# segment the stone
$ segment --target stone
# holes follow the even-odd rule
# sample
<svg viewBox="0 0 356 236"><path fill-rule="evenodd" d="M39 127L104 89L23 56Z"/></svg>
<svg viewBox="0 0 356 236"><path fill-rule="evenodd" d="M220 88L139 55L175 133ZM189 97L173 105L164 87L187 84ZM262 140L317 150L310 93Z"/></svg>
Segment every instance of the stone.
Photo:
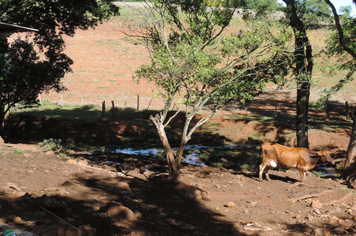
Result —
<svg viewBox="0 0 356 236"><path fill-rule="evenodd" d="M307 217L308 221L312 221L314 218L315 217L309 214Z"/></svg>
<svg viewBox="0 0 356 236"><path fill-rule="evenodd" d="M313 200L311 204L311 207L319 209L323 207L322 203L321 203L317 201Z"/></svg>
<svg viewBox="0 0 356 236"><path fill-rule="evenodd" d="M65 231L65 236L83 236L86 234L82 234L82 232L78 229L74 228L67 228Z"/></svg>
<svg viewBox="0 0 356 236"><path fill-rule="evenodd" d="M312 230L311 234L314 235L319 236L323 236L324 234L323 230L319 228L316 228Z"/></svg>
<svg viewBox="0 0 356 236"><path fill-rule="evenodd" d="M280 197L273 195L269 195L268 198L273 199L278 199Z"/></svg>
<svg viewBox="0 0 356 236"><path fill-rule="evenodd" d="M257 231L269 231L272 229L269 227L263 226L259 224L255 223L251 223L253 222L246 224L243 228L244 230Z"/></svg>
<svg viewBox="0 0 356 236"><path fill-rule="evenodd" d="M120 182L117 184L117 188L121 189L119 190L124 190L131 191L129 184L126 182Z"/></svg>
<svg viewBox="0 0 356 236"><path fill-rule="evenodd" d="M141 232L134 232L136 231L132 232L127 236L143 236L144 234L139 233Z"/></svg>
<svg viewBox="0 0 356 236"><path fill-rule="evenodd" d="M21 217L17 216L16 216L14 217L13 218L13 222L17 224L21 224L22 222L22 221Z"/></svg>
<svg viewBox="0 0 356 236"><path fill-rule="evenodd" d="M204 191L202 191L201 194L203 200L210 201L211 199L208 193Z"/></svg>
<svg viewBox="0 0 356 236"><path fill-rule="evenodd" d="M79 229L82 233L83 231L83 236L96 236L96 229L92 227L89 225L83 225L79 227Z"/></svg>
<svg viewBox="0 0 356 236"><path fill-rule="evenodd" d="M118 205L114 205L110 207L109 207L107 211L106 212L109 216L113 217L117 217L121 220L128 221L132 221L136 220L136 217L133 211L128 208L124 206Z"/></svg>
<svg viewBox="0 0 356 236"><path fill-rule="evenodd" d="M0 135L0 145L6 144L5 143L2 137Z"/></svg>
<svg viewBox="0 0 356 236"><path fill-rule="evenodd" d="M319 209L315 208L313 209L313 213L317 214L315 215L320 215L321 213Z"/></svg>
<svg viewBox="0 0 356 236"><path fill-rule="evenodd" d="M77 165L78 164L76 160L69 159L67 162L67 164Z"/></svg>
<svg viewBox="0 0 356 236"><path fill-rule="evenodd" d="M224 206L229 207L231 208L236 206L235 203L234 203L231 201L230 201Z"/></svg>

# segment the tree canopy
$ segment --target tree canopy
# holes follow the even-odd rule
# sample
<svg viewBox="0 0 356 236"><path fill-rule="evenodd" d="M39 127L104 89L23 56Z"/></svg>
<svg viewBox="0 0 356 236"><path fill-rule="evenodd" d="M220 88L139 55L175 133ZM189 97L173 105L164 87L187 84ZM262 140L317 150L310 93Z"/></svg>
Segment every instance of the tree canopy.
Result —
<svg viewBox="0 0 356 236"><path fill-rule="evenodd" d="M0 21L2 22L21 25L38 29L38 33L28 36L19 38L9 43L6 38L0 40L0 113L0 135L3 135L3 124L5 116L11 108L18 104L29 105L36 103L38 94L51 90L60 91L65 89L60 80L66 72L71 71L70 65L74 62L63 52L65 45L62 36L63 34L73 36L76 29L87 29L94 26L103 20L108 19L113 15L118 14L118 8L109 1L99 1L93 0L83 1L61 0L0 0Z"/></svg>

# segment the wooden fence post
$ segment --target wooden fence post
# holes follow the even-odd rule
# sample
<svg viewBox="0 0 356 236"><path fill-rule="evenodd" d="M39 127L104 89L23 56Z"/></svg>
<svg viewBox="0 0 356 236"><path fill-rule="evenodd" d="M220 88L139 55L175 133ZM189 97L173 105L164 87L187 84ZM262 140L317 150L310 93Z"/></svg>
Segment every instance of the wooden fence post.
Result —
<svg viewBox="0 0 356 236"><path fill-rule="evenodd" d="M347 100L345 103L345 116L346 120L349 120L350 118L350 110L349 105Z"/></svg>
<svg viewBox="0 0 356 236"><path fill-rule="evenodd" d="M139 105L140 101L138 100L140 100L139 95L138 93L137 98L137 111L139 111Z"/></svg>
<svg viewBox="0 0 356 236"><path fill-rule="evenodd" d="M115 108L114 101L112 101L112 115L114 119L115 117Z"/></svg>
<svg viewBox="0 0 356 236"><path fill-rule="evenodd" d="M102 103L102 113L101 117L104 118L105 116L105 99Z"/></svg>

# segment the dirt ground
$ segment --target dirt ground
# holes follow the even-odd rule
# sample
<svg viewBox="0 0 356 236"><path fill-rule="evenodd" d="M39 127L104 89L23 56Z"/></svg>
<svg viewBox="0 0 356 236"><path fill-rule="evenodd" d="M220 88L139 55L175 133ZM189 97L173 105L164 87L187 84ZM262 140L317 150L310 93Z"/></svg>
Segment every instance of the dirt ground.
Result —
<svg viewBox="0 0 356 236"><path fill-rule="evenodd" d="M299 183L300 176L296 170L278 171L270 171L272 181L258 181L255 173L222 167L183 165L180 183L170 183L166 181L166 163L149 158L120 154L105 154L89 155L85 153L72 151L64 158L52 152L45 152L36 144L28 144L34 140L29 139L16 143L5 143L0 146L0 168L2 175L0 186L0 222L40 235L96 235L100 236L129 235L133 236L180 235L227 235L356 235L356 196L354 191L337 178L322 178L309 173L304 184ZM70 89L61 95L65 102L78 103L100 103L105 100L125 101L125 105L130 106L129 98L136 98L137 93L149 102L155 88L150 85L144 84L133 84L131 77L136 67L147 59L141 48L133 46L122 40L123 35L115 29L116 21L98 26L95 30L79 31L74 38L67 38L67 52L75 62L73 67L74 73L68 75L63 82ZM224 115L236 113L259 114L273 109L277 113L294 114L294 94L290 92L280 92L273 94L266 94L246 109L233 107L219 113L211 122L219 122L219 133L233 143L238 143L256 134L262 134L260 141L275 141L279 134L292 134L294 130L281 124L261 127L255 122L240 122L224 119ZM311 129L309 135L311 149L327 148L334 159L344 158L350 135L350 127L329 131L325 129ZM105 121L100 122L114 133L121 133L120 123ZM67 121L61 125L57 124L47 128L65 132L65 127L79 126L78 122L70 125ZM58 100L59 94L44 94L41 99ZM94 132L95 126L88 124L82 126L86 133ZM100 130L96 130L99 141L107 142L101 135ZM293 145L294 140L290 139L288 145ZM131 134L136 135L138 131L134 129ZM151 103L151 108L160 105ZM314 117L323 115L313 113ZM72 135L77 135L74 129Z"/></svg>

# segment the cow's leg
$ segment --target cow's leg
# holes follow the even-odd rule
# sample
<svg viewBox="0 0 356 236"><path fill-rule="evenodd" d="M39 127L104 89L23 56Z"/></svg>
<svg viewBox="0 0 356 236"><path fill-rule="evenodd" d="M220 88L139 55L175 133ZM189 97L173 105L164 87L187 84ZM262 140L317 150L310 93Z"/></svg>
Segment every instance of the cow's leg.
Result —
<svg viewBox="0 0 356 236"><path fill-rule="evenodd" d="M301 176L301 182L304 182L305 180L306 174L306 170L303 169L299 169L299 172Z"/></svg>
<svg viewBox="0 0 356 236"><path fill-rule="evenodd" d="M266 172L266 178L268 181L272 181L271 180L269 176L269 173L268 172L270 168L267 167Z"/></svg>
<svg viewBox="0 0 356 236"><path fill-rule="evenodd" d="M259 167L259 180L262 181L263 179L263 175L262 177L263 173L264 169L265 169L266 165L263 161L262 163Z"/></svg>

